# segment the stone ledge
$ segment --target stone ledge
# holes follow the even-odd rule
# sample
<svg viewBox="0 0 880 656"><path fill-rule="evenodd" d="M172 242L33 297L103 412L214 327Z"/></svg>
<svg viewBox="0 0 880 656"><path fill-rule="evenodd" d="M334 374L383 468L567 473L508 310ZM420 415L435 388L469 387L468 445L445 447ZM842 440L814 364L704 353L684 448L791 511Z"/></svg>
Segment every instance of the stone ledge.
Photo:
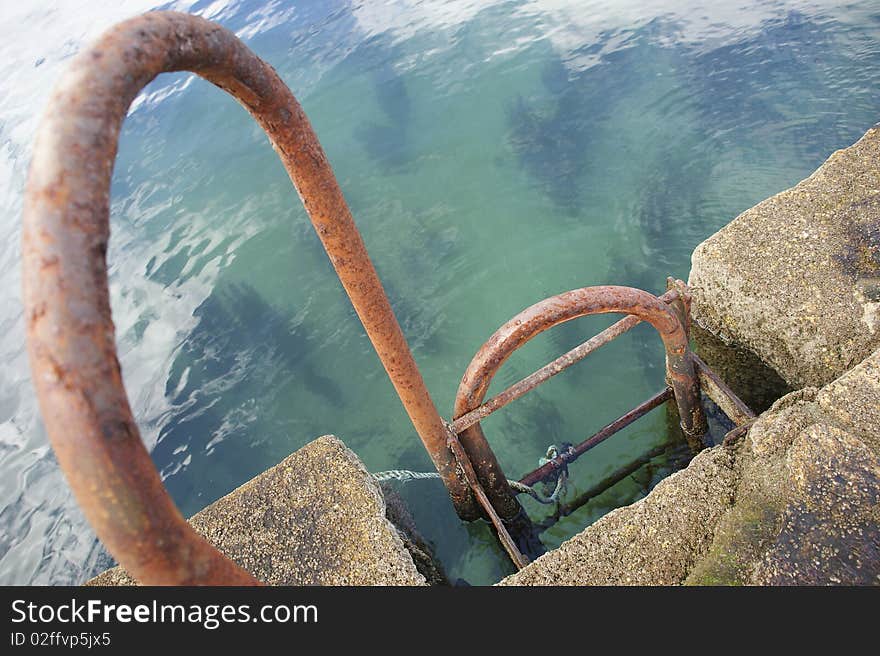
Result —
<svg viewBox="0 0 880 656"><path fill-rule="evenodd" d="M694 321L723 340L748 349L778 372L793 389L827 384L880 347L880 128L875 127L851 147L836 152L811 176L794 187L768 199L745 212L694 249L689 284L693 294Z"/></svg>
<svg viewBox="0 0 880 656"><path fill-rule="evenodd" d="M809 585L845 584L852 585L880 585L880 445L876 437L880 429L880 349L855 368L822 389L809 388L784 397L753 426L738 451L739 475L735 504L719 523L711 549L688 577L688 584Z"/></svg>
<svg viewBox="0 0 880 656"><path fill-rule="evenodd" d="M355 454L334 436L323 436L306 445L276 465L199 512L189 520L194 529L224 553L264 583L275 585L425 585L425 578L420 574L397 529L386 517L386 505L378 485ZM115 567L90 580L86 585L137 585L121 567Z"/></svg>

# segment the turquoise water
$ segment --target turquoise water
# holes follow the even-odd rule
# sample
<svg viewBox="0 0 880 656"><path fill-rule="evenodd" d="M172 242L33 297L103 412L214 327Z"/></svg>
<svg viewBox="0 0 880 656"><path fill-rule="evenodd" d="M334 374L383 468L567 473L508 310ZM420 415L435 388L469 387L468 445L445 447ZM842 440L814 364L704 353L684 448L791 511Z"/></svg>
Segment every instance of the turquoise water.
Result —
<svg viewBox="0 0 880 656"><path fill-rule="evenodd" d="M495 329L525 306L567 289L596 284L624 284L662 293L666 275L687 278L692 248L740 212L808 175L834 150L850 144L880 118L880 3L745 2L736 11L694 1L618 2L456 0L449 2L179 2L168 5L210 17L235 31L286 80L305 108L326 150L435 401L448 418L461 374L478 348ZM145 439L168 488L184 514L192 514L317 436L335 433L373 470L431 467L275 155L255 123L232 99L202 80L182 74L161 76L135 103L123 130L112 190L111 292L125 382ZM0 8L3 38L0 83L0 464L0 583L78 583L110 562L74 504L50 451L36 411L24 354L18 271L21 195L37 115L69 56L114 21L154 6L148 1L90 3L88 10L42 0L26 8ZM504 470L513 477L532 469L549 444L580 440L663 386L663 349L649 327L641 326L483 423ZM669 452L542 535L551 548L614 508L643 497L673 466L680 449L657 410L572 466L574 493L659 444L670 444ZM451 578L485 585L512 571L486 524L460 524L439 481L420 481L398 488ZM499 391L611 323L613 317L591 317L568 323L536 339L504 365L490 393ZM526 499L531 516L541 519L547 510Z"/></svg>

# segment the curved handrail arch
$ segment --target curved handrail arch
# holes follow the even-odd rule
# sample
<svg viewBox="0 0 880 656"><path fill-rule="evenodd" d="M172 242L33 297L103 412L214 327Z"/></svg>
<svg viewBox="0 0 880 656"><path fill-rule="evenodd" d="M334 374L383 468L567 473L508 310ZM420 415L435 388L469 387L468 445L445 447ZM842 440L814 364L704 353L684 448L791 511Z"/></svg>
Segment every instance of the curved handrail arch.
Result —
<svg viewBox="0 0 880 656"><path fill-rule="evenodd" d="M619 286L592 286L569 291L543 300L525 309L504 324L483 344L466 369L456 395L453 415L456 419L479 407L483 402L493 377L512 353L542 332L554 326L583 316L606 313L621 313L635 316L649 323L657 330L665 346L667 376L674 393L685 434L689 436L705 432L703 415L699 399L700 392L689 347L687 334L676 313L670 306L650 293L634 288ZM507 481L483 433L478 421L462 431L459 436L462 446L477 471L486 479L483 483L492 505L503 513Z"/></svg>
<svg viewBox="0 0 880 656"><path fill-rule="evenodd" d="M478 513L472 491L462 479L447 444L448 430L437 411L420 374L325 155L301 107L279 76L227 29L196 16L166 11L145 14L116 25L74 59L56 88L40 124L26 188L23 235L23 284L28 351L43 420L57 458L89 522L112 554L139 581L146 584L253 584L258 582L193 531L170 499L143 444L124 389L116 351L107 280L106 253L109 236L109 190L120 130L128 108L141 89L160 73L186 70L198 74L235 97L263 128L288 172L323 245L413 423L462 516Z"/></svg>

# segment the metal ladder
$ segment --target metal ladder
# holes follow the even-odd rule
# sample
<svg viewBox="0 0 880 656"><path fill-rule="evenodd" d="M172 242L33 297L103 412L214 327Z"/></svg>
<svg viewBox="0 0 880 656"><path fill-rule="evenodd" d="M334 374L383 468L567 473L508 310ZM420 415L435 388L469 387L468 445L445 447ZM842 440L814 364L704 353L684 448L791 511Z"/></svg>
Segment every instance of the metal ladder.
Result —
<svg viewBox="0 0 880 656"><path fill-rule="evenodd" d="M688 347L690 297L682 281L670 281L668 291L659 298L638 289L608 286L579 288L534 304L506 323L482 346L461 379L451 424L443 420L430 396L325 155L301 107L279 76L228 30L201 18L175 12L152 12L116 25L75 58L54 92L39 129L26 188L22 254L28 352L41 411L53 449L85 515L109 551L140 583L156 585L216 584L235 585L260 583L192 530L169 497L142 442L122 382L115 345L107 282L106 251L109 235L109 189L120 128L131 102L143 87L162 72L191 70L229 93L245 107L266 132L298 192L315 229L395 389L463 520L488 517L516 567L524 567L537 540L534 527L511 489L480 427L481 420L644 320L658 331L666 349L667 387L591 437L520 479L530 485L547 477L656 406L674 399L685 436L694 451L705 447L706 422L700 398L701 387L740 426L755 416ZM483 401L491 379L512 352L548 328L584 315L615 312L629 316L491 399Z"/></svg>

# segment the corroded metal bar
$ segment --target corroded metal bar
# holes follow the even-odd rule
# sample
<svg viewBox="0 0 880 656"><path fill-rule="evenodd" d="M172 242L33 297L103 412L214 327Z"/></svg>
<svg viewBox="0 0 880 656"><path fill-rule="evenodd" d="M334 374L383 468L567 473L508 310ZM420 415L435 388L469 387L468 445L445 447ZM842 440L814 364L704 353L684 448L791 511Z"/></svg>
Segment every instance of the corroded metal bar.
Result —
<svg viewBox="0 0 880 656"><path fill-rule="evenodd" d="M500 542L518 570L524 568L530 561L520 552L504 523L494 509L479 481L477 476L456 434L450 431L448 437L449 448L458 459L464 473L464 477L468 482L482 508L493 525L495 529Z"/></svg>
<svg viewBox="0 0 880 656"><path fill-rule="evenodd" d="M561 453L555 458L550 460L521 478L519 482L530 487L546 479L551 475L624 428L673 397L673 391L671 387L667 387L620 417L607 425L579 444Z"/></svg>
<svg viewBox="0 0 880 656"><path fill-rule="evenodd" d="M746 435L757 420L757 418L753 418L737 426L728 432L724 437L721 443L724 446L730 446L736 443L741 438Z"/></svg>
<svg viewBox="0 0 880 656"><path fill-rule="evenodd" d="M700 400L700 379L689 374L691 382L689 384L686 377L679 378L681 385L692 384L695 388L695 393L687 393L677 397L677 404L681 421L681 428L692 450L696 452L705 446L705 436L708 431L708 424ZM686 283L668 276L666 283L668 291L678 291L677 297L670 304L681 324L688 342L690 338L692 297ZM667 378L673 380L677 373L667 364ZM688 349L688 358L692 360L695 354ZM696 368L692 363L691 368Z"/></svg>
<svg viewBox="0 0 880 656"><path fill-rule="evenodd" d="M563 517L570 515L590 501L633 474L653 459L666 451L667 446L659 446L644 454L637 459L616 470L588 489L570 501L557 507L554 513L537 524L537 528L542 531L551 527Z"/></svg>
<svg viewBox="0 0 880 656"><path fill-rule="evenodd" d="M667 380L674 392L683 430L693 449L702 448L707 424L700 403L699 389L686 333L674 310L656 297L642 290L617 286L598 286L573 290L541 301L524 310L497 330L479 350L464 374L456 396L453 415L457 420L481 405L492 379L500 367L512 353L540 333L558 324L583 316L605 313L621 313L634 315L650 323L659 333L666 349ZM478 422L461 432L460 439L494 507L503 518L516 514L520 508Z"/></svg>
<svg viewBox="0 0 880 656"><path fill-rule="evenodd" d="M741 425L754 419L756 415L710 367L694 352L693 357L695 367L699 377L701 388L735 424Z"/></svg>
<svg viewBox="0 0 880 656"><path fill-rule="evenodd" d="M170 499L143 445L124 390L116 352L107 281L106 254L109 232L109 191L121 125L130 104L142 88L162 72L191 70L234 96L264 129L293 181L321 241L415 427L445 483L460 514L474 514L477 505L446 443L446 428L429 395L325 155L301 107L279 76L228 30L201 18L174 12L152 12L117 25L75 58L53 93L37 136L25 196L23 240L23 282L29 357L42 415L56 455L86 516L108 549L135 578L147 584L248 584L256 581L192 531Z"/></svg>
<svg viewBox="0 0 880 656"><path fill-rule="evenodd" d="M470 427L511 402L517 399L564 370L582 360L601 347L643 322L638 316L630 315L613 324L599 333L535 372L519 381L453 422L452 427L457 434ZM671 290L657 298L668 303L674 302L678 297L679 291Z"/></svg>
<svg viewBox="0 0 880 656"><path fill-rule="evenodd" d="M659 298L663 298L671 293L675 295L669 302L675 311L689 339L691 330L691 313L690 311L692 299L689 289L684 281L676 279L672 277L667 277L666 283L667 291L665 295Z"/></svg>

